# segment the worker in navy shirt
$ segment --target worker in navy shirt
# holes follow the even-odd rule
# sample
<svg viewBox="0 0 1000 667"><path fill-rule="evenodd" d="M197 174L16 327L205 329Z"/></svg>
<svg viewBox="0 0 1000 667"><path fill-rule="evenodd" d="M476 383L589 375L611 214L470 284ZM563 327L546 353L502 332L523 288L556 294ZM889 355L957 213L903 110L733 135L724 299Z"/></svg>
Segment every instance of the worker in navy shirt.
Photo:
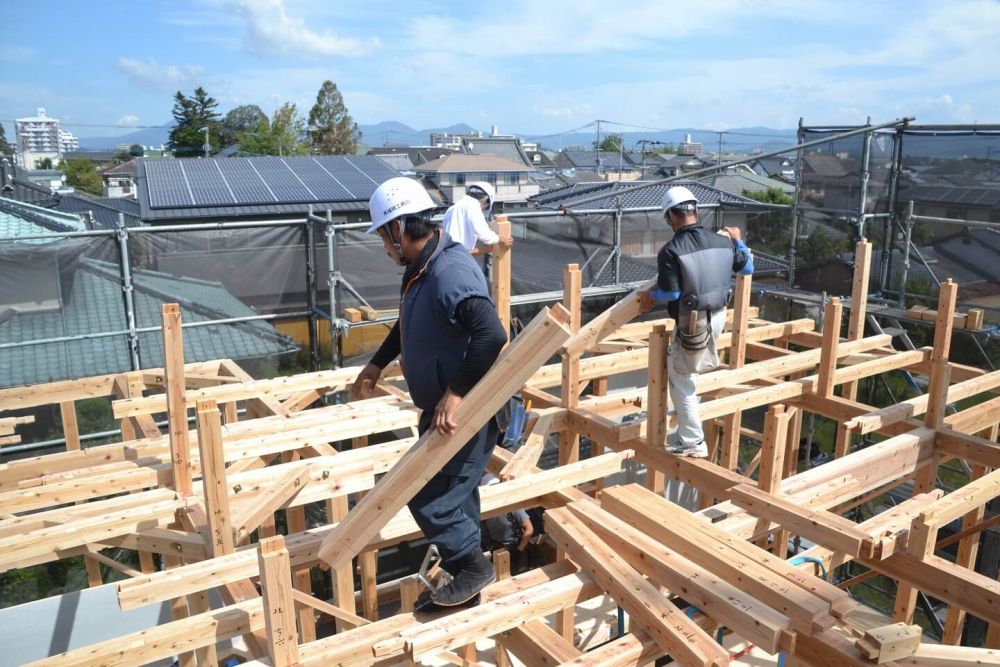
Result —
<svg viewBox="0 0 1000 667"><path fill-rule="evenodd" d="M748 275L753 272L752 252L742 241L739 227L727 227L716 234L699 225L696 197L686 187L670 187L662 197L661 206L665 219L674 230L674 237L660 249L657 259L658 269L657 290L639 293L642 311L648 311L658 302L666 302L669 315L676 321L668 352L668 383L677 421L677 432L664 443L668 452L682 456L705 458L708 454L699 412L699 399L696 393L696 378L698 373L709 371L719 366L717 342L726 322L725 311L729 298L733 273Z"/></svg>
<svg viewBox="0 0 1000 667"><path fill-rule="evenodd" d="M455 413L464 396L493 365L507 338L492 301L483 274L466 248L455 242L429 218L436 205L421 184L407 177L391 178L378 187L369 202L372 224L368 232L378 232L388 255L404 268L399 318L384 342L358 377L352 389L353 398L360 398L376 384L384 367L399 355L412 402L422 411L418 427L421 434L433 427L445 435L456 431ZM478 482L497 440L498 428L493 418L410 500L408 507L427 540L439 548L443 568L454 578L422 598L422 609L478 603L480 590L495 578L494 568L481 550Z"/></svg>

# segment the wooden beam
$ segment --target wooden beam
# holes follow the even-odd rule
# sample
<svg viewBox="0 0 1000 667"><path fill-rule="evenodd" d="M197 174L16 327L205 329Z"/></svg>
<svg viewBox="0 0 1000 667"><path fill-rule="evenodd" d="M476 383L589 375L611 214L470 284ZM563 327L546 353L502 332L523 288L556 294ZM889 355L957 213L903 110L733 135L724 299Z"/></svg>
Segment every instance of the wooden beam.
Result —
<svg viewBox="0 0 1000 667"><path fill-rule="evenodd" d="M633 319L640 314L639 292L654 289L656 284L656 280L650 280L624 297L613 306L596 317L580 329L564 346L564 352L579 354L587 350L609 336L620 327Z"/></svg>
<svg viewBox="0 0 1000 667"><path fill-rule="evenodd" d="M826 306L824 315L823 330L823 340L816 392L820 397L828 397L833 394L834 384L834 374L838 357L838 350L842 317L842 305L839 297L832 297Z"/></svg>
<svg viewBox="0 0 1000 667"><path fill-rule="evenodd" d="M553 537L584 570L628 612L633 624L648 632L661 648L683 665L720 666L729 664L729 654L711 637L661 594L658 588L646 579L605 544L602 540L567 509L555 509L545 512L546 533Z"/></svg>
<svg viewBox="0 0 1000 667"><path fill-rule="evenodd" d="M374 488L327 537L318 556L333 568L343 566L362 550L374 536L481 427L530 375L568 339L569 333L565 325L565 310L557 305L553 310L543 309L533 321L501 354L490 370L464 398L455 415L459 427L452 435L446 436L435 430L427 431ZM557 318L558 311L564 314Z"/></svg>
<svg viewBox="0 0 1000 667"><path fill-rule="evenodd" d="M829 512L807 510L779 496L769 494L748 485L740 485L731 490L732 501L752 514L776 522L794 534L806 537L810 540L856 557L872 557L874 550L874 543L871 537L858 529L856 524L849 520Z"/></svg>
<svg viewBox="0 0 1000 667"><path fill-rule="evenodd" d="M308 465L293 465L274 484L269 486L263 493L238 507L234 512L232 523L235 542L240 543L249 538L251 533L266 519L287 504L305 488L310 479L310 471Z"/></svg>
<svg viewBox="0 0 1000 667"><path fill-rule="evenodd" d="M572 660L581 655L581 651L540 620L534 620L523 625L512 629L505 634L503 640L505 646L525 665L544 667L549 666L553 667Z"/></svg>
<svg viewBox="0 0 1000 667"><path fill-rule="evenodd" d="M281 535L263 539L258 546L258 554L267 640L268 657L274 667L287 667L299 664L298 640L288 552Z"/></svg>
<svg viewBox="0 0 1000 667"><path fill-rule="evenodd" d="M503 481L521 477L535 467L546 443L555 415L562 412L561 408L556 409L546 409L539 412L539 416L526 440L514 453L512 458L504 467L498 476Z"/></svg>
<svg viewBox="0 0 1000 667"><path fill-rule="evenodd" d="M696 564L592 502L573 502L566 507L633 568L650 579L737 633L771 653L794 649L794 635L789 618L762 603L723 578L719 577L700 564Z"/></svg>

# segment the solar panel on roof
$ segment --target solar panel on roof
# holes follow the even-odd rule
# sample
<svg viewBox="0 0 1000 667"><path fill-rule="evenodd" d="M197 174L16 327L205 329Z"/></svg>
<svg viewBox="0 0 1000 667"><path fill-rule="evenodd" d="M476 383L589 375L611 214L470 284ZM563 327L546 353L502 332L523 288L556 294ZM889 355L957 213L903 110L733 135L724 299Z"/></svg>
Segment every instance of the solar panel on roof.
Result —
<svg viewBox="0 0 1000 667"><path fill-rule="evenodd" d="M288 161L289 166L305 184L320 200L329 201L337 201L356 198L339 180L334 174L314 159Z"/></svg>
<svg viewBox="0 0 1000 667"><path fill-rule="evenodd" d="M144 163L151 208L163 208L179 206L190 206L195 204L193 197L187 185L185 175L178 162L174 160L157 160Z"/></svg>
<svg viewBox="0 0 1000 667"><path fill-rule="evenodd" d="M235 196L237 204L264 204L275 203L277 199L260 176L250 165L250 158L229 158L213 161L221 171Z"/></svg>
<svg viewBox="0 0 1000 667"><path fill-rule="evenodd" d="M288 167L282 158L271 157L267 158L256 158L252 164L274 193L279 202L313 202L318 200L302 183Z"/></svg>
<svg viewBox="0 0 1000 667"><path fill-rule="evenodd" d="M235 203L235 197L226 181L216 166L217 160L185 160L179 162L187 178L187 182L195 202L199 206L226 205Z"/></svg>

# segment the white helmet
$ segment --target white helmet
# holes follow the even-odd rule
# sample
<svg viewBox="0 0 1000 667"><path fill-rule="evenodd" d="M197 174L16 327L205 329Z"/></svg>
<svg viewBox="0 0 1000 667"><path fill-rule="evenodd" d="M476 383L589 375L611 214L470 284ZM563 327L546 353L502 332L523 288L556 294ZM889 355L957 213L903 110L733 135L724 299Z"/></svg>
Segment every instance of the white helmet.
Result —
<svg viewBox="0 0 1000 667"><path fill-rule="evenodd" d="M496 193L494 187L487 182L483 181L470 183L467 187L467 193L474 188L481 190L488 196L489 206L492 206L494 202Z"/></svg>
<svg viewBox="0 0 1000 667"><path fill-rule="evenodd" d="M661 208L664 213L683 204L691 204L690 208L684 207L689 210L693 210L698 203L696 198L690 190L682 186L676 186L668 189L663 196L661 200Z"/></svg>
<svg viewBox="0 0 1000 667"><path fill-rule="evenodd" d="M396 177L387 180L377 187L369 201L369 210L372 223L365 233L371 233L387 223L402 216L416 214L435 208L435 204L425 188L415 180L405 177Z"/></svg>

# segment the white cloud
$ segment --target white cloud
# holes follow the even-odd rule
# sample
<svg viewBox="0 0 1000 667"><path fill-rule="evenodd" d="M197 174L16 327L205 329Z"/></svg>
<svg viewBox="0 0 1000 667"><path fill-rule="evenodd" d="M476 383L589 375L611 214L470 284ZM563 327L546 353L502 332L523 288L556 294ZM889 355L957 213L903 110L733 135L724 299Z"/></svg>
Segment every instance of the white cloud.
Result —
<svg viewBox="0 0 1000 667"><path fill-rule="evenodd" d="M134 114L126 114L118 119L116 124L120 126L127 127L133 127L138 125L139 121L139 117Z"/></svg>
<svg viewBox="0 0 1000 667"><path fill-rule="evenodd" d="M200 66L192 65L179 66L175 65L161 65L151 58L144 61L132 58L121 57L114 66L127 75L132 82L142 87L158 91L172 91L196 84L203 74L203 70Z"/></svg>
<svg viewBox="0 0 1000 667"><path fill-rule="evenodd" d="M284 0L230 0L226 5L235 10L245 23L247 30L246 47L253 52L268 55L330 56L357 57L367 55L380 46L379 39L361 40L339 36L329 31L320 33L310 29L302 18L289 15L286 11Z"/></svg>

